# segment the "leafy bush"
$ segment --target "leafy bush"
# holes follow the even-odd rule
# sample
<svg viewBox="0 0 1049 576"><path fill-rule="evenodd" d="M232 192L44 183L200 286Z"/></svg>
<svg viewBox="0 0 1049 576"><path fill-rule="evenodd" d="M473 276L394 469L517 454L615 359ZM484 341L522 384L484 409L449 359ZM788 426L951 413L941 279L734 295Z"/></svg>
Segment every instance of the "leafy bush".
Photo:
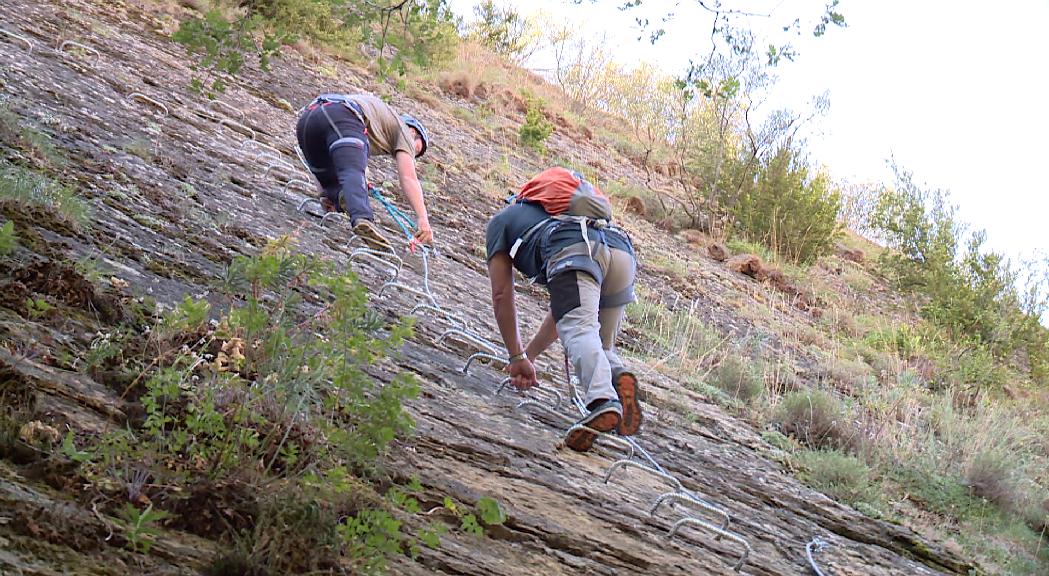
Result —
<svg viewBox="0 0 1049 576"><path fill-rule="evenodd" d="M838 216L841 206L840 193L831 189L828 177L823 173L810 177L809 169L800 157L800 153L788 145L780 148L761 168L752 184L748 182L742 189L734 212L740 231L748 238L763 242L792 263L807 263L828 251L839 232Z"/></svg>
<svg viewBox="0 0 1049 576"><path fill-rule="evenodd" d="M713 380L717 388L724 392L731 397L749 403L760 396L764 391L763 374L753 365L753 361L737 355L729 355L722 360L715 371Z"/></svg>
<svg viewBox="0 0 1049 576"><path fill-rule="evenodd" d="M799 477L808 485L836 499L852 504L869 499L872 495L871 472L867 465L856 458L835 450L821 451L806 450L797 453L795 457L800 470Z"/></svg>
<svg viewBox="0 0 1049 576"><path fill-rule="evenodd" d="M203 17L192 17L182 21L179 27L172 36L173 40L186 46L189 51L201 54L201 61L193 68L206 70L203 76L193 76L190 87L211 97L226 90L226 81L220 74L236 75L244 65L246 55L257 57L261 68L266 71L271 58L279 53L280 46L286 38L265 32L260 43L256 38L263 29L264 20L262 16L250 12L231 21L218 9L209 10Z"/></svg>
<svg viewBox="0 0 1049 576"><path fill-rule="evenodd" d="M545 118L543 100L526 92L524 96L527 103L527 110L524 123L519 127L519 136L522 144L540 153L545 152L545 141L553 131L553 125Z"/></svg>
<svg viewBox="0 0 1049 576"><path fill-rule="evenodd" d="M254 487L279 484L286 501L277 504L257 495L245 514L252 516L253 534L230 534L246 540L241 560L259 562L284 574L334 561L344 549L370 567L391 551L401 552L403 539L395 538L380 546L373 534L391 532L381 507L361 505L359 476L368 474L391 441L414 426L402 404L418 392L412 375L403 373L382 384L363 371L381 357L392 353L411 332L409 323L388 324L367 305L366 289L351 275L335 275L328 264L292 252L286 239L268 245L261 256L236 258L230 265L221 287L231 306L209 324L210 306L187 297L151 333L152 343L142 350L158 351L140 399L145 414L138 424L105 435L83 453L70 443L65 450L85 461L83 473L101 490L125 484L119 480L127 469L152 480L151 486L227 486L245 482ZM178 515L186 505L161 493L147 495L160 508ZM328 301L320 311L307 306L301 292L317 289ZM339 520L352 515L368 530ZM184 520L190 529L206 529ZM240 509L235 503L220 506Z"/></svg>
<svg viewBox="0 0 1049 576"><path fill-rule="evenodd" d="M773 418L783 432L794 437L805 445L815 448L844 446L849 438L848 430L845 424L845 409L841 402L830 393L820 390L804 390L790 393L783 398Z"/></svg>

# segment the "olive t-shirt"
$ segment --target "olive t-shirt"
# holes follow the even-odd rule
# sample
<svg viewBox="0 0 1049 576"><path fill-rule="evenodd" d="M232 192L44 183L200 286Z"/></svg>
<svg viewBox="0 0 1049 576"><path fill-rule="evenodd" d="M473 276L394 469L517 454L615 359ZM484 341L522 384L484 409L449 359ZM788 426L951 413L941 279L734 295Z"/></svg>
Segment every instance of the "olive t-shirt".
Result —
<svg viewBox="0 0 1049 576"><path fill-rule="evenodd" d="M368 94L356 94L347 96L361 108L367 127L369 142L372 149L394 156L397 151L404 151L414 159L415 155L414 142L414 134L388 105L376 96Z"/></svg>

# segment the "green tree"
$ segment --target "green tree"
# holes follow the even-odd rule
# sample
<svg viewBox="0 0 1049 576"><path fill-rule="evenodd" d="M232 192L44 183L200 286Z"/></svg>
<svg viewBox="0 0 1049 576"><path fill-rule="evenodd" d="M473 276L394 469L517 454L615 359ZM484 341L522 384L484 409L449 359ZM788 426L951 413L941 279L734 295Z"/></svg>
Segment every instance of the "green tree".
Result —
<svg viewBox="0 0 1049 576"><path fill-rule="evenodd" d="M838 220L841 203L839 192L831 188L828 177L820 172L812 176L798 149L788 143L780 148L761 167L755 180L746 184L741 191L734 212L739 229L748 239L765 243L769 248L795 263L808 263L829 249L840 230Z"/></svg>
<svg viewBox="0 0 1049 576"><path fill-rule="evenodd" d="M524 16L512 7L499 7L491 0L485 0L474 7L475 20L469 28L469 36L498 54L502 54L515 62L520 63L524 61L535 52L539 45L540 32L535 21Z"/></svg>

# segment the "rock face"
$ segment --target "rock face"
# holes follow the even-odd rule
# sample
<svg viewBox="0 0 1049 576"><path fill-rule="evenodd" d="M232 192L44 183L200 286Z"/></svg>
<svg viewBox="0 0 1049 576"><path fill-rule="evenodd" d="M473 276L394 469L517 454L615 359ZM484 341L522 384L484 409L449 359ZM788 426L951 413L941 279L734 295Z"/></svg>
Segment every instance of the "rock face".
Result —
<svg viewBox="0 0 1049 576"><path fill-rule="evenodd" d="M119 385L100 374L90 377L57 358L56 349L87 349L95 328L118 320L126 303L147 294L163 304L206 293L234 255L255 253L266 239L293 233L301 248L319 257L347 263L346 226L338 221L327 226L295 209L311 190L301 171L271 162L270 148L294 167L293 117L284 102L299 106L332 85L292 56L276 63L273 72L246 71L217 106L188 91L191 58L157 32L171 32L171 19L129 3L4 1L0 24L34 43L31 53L9 38L0 40L0 86L13 111L48 130L57 146L68 151L72 164L63 174L94 206L92 225L79 233L56 228L43 217L18 221L43 239L28 265L10 275L22 294L50 293L84 314L56 323L28 321L24 310L0 306L0 374L32 393L32 419L39 430L104 429L127 419ZM609 466L628 455L620 446L599 440L599 450L583 455L558 447L570 407L559 407L560 417L515 407L521 399L510 393L494 394L502 373L481 365L463 375L464 360L475 348L454 338L436 343L445 327L421 313L415 337L398 356L370 371L384 381L403 369L419 375L424 394L409 407L418 424L416 434L395 451L392 470L406 477L416 473L436 503L445 494L467 504L489 495L503 504L509 519L485 540L455 533L414 561L398 559L391 573L480 575L589 574L730 574L744 547L698 527L683 527L674 539L666 534L687 512L717 523L718 517L671 502L650 514L657 497L672 490L665 480L636 468L617 469L606 484ZM733 518L729 527L753 548L742 573L757 575L810 575L805 545L818 535L831 546L816 556L826 573L863 575L967 573L971 565L939 544L924 541L907 528L871 519L800 484L774 458L775 452L752 428L676 382L632 361L647 391L647 422L637 442L688 490L726 510ZM161 538L149 557L131 556L109 541L112 523L69 498L71 487L42 477L8 457L0 460L0 573L196 574L221 544L187 535ZM434 296L482 334L495 338L482 259L475 254L488 216L500 207L499 199L484 195L476 173L451 162L453 155L491 163L482 134L457 128L448 115L393 94L393 104L424 118L439 144L421 163L422 180L439 184L427 195L441 252L428 267ZM101 294L74 271L44 266L50 250L72 260L96 256L117 280ZM526 332L538 327L546 308L541 291L521 286L518 300ZM419 299L407 291L374 292L372 305L389 316L406 314ZM556 356L538 363L544 380L567 394ZM355 262L354 269L375 290L387 279L384 268ZM422 287L423 266L409 256L400 281ZM383 89L347 71L340 78L340 90ZM55 51L62 38L93 46L100 56ZM535 159L515 157L517 176L540 169ZM684 402L693 417L683 423L670 408ZM379 175L391 179L389 164L379 160ZM709 283L732 283L711 270ZM391 238L400 234L390 222L384 223ZM5 217L15 219L17 209L5 207Z"/></svg>

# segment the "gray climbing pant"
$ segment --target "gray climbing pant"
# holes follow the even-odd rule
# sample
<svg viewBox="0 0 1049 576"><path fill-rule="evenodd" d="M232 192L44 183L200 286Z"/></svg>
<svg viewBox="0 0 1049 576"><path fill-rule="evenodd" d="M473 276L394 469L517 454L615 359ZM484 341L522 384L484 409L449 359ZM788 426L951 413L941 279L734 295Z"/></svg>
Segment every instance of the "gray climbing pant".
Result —
<svg viewBox="0 0 1049 576"><path fill-rule="evenodd" d="M548 284L551 300L551 309L561 341L567 350L569 359L585 393L585 401L588 405L597 400L619 399L612 383L614 377L623 371L623 364L615 350L615 342L624 314L626 305L634 300L633 286L635 281L636 263L631 253L599 243L593 246L594 261L598 264L601 278L580 270L569 270L555 276ZM575 246L564 249L564 254L573 254Z"/></svg>

